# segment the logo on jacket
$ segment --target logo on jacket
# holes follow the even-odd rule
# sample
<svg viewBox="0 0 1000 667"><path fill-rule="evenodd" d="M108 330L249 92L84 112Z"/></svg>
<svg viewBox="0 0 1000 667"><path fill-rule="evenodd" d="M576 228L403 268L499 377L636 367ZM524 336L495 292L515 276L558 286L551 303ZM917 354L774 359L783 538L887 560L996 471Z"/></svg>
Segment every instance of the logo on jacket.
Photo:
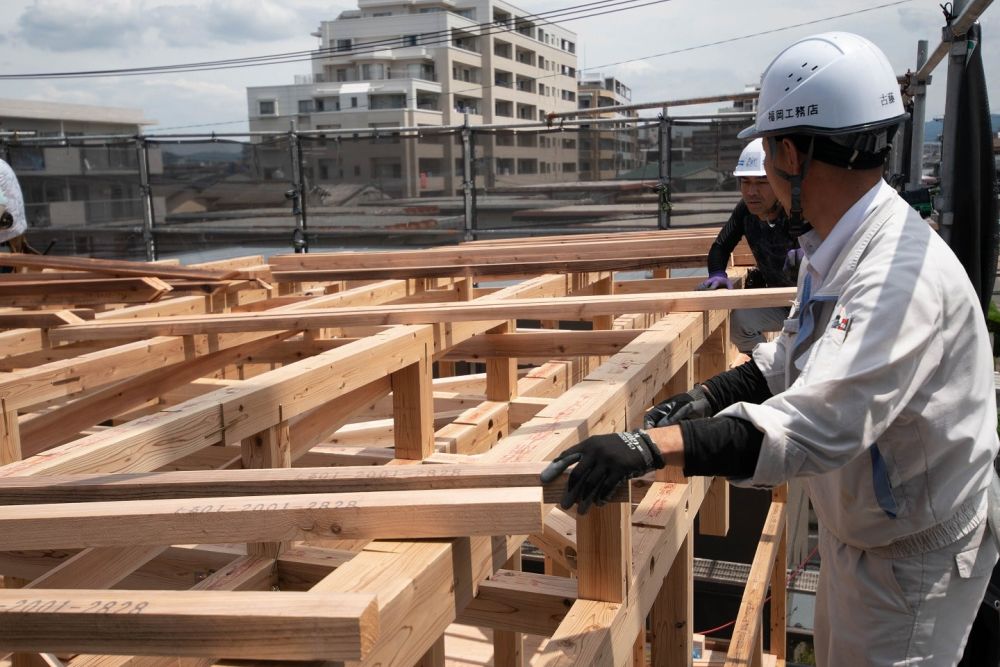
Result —
<svg viewBox="0 0 1000 667"><path fill-rule="evenodd" d="M843 342L851 326L852 318L848 316L845 309L841 308L838 314L833 318L831 328L831 336L839 342Z"/></svg>

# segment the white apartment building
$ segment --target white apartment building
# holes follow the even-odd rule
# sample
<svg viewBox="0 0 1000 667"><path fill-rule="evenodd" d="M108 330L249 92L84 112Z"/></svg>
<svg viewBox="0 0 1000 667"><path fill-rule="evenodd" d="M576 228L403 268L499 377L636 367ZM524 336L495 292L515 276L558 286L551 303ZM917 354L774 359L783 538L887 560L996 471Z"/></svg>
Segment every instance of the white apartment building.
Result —
<svg viewBox="0 0 1000 667"><path fill-rule="evenodd" d="M576 34L499 0L359 0L357 10L342 12L337 19L323 22L314 36L320 38L320 48L314 54L311 76L299 78L293 85L253 87L247 91L250 130L288 130L290 119L302 130L460 125L468 114L470 124L513 124L542 121L548 113L576 109ZM306 174L315 184L374 181L405 196L454 194L462 188L460 137L454 136L395 141L390 137L327 145L326 156L307 160ZM476 152L480 185L530 183L540 180L576 180L576 151L549 137L501 132L477 137Z"/></svg>
<svg viewBox="0 0 1000 667"><path fill-rule="evenodd" d="M622 174L633 170L640 166L639 134L636 123L609 123L593 126L591 130L581 129L579 140L579 177L581 181L614 180ZM616 78L595 75L581 78L579 85L579 107L584 109L623 106L631 104L631 89ZM638 118L637 111L613 111L599 114L593 117L606 120L620 118Z"/></svg>

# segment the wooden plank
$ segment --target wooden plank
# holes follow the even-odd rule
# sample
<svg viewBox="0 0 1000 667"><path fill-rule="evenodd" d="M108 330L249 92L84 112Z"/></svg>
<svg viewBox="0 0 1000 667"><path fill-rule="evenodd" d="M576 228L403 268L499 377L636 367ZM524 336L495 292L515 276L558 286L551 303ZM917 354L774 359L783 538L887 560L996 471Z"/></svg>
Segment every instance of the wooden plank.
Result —
<svg viewBox="0 0 1000 667"><path fill-rule="evenodd" d="M118 278L112 279L77 281L62 281L54 283L46 281L31 281L7 282L0 284L0 306L35 307L47 305L102 305L110 303L131 303L155 301L172 289L167 283L155 278Z"/></svg>
<svg viewBox="0 0 1000 667"><path fill-rule="evenodd" d="M761 624L765 599L784 532L786 512L785 502L772 502L763 527L761 538L756 551L738 614L726 660L726 667L745 667L750 665L755 655L759 655L762 638Z"/></svg>
<svg viewBox="0 0 1000 667"><path fill-rule="evenodd" d="M212 270L132 261L46 255L5 254L0 260L0 266L21 267L36 269L44 268L77 271L84 271L111 276L156 277L164 279L205 280L226 280L238 277L238 270Z"/></svg>
<svg viewBox="0 0 1000 667"><path fill-rule="evenodd" d="M156 591L135 592L52 589L30 593L0 590L0 649L61 652L187 656L223 655L227 657L290 660L325 659L354 659L364 656L373 644L379 626L374 595L346 594L323 598L303 593L217 592L211 595L197 592Z"/></svg>
<svg viewBox="0 0 1000 667"><path fill-rule="evenodd" d="M795 288L772 288L767 289L661 293L603 297L587 296L580 297L507 299L499 301L401 306L374 306L367 308L341 308L289 314L281 313L242 313L134 321L127 323L107 322L69 325L50 331L53 342L135 337L149 334L174 335L272 330L302 330L332 326L359 326L510 319L532 319L589 320L596 316L644 312L685 312L739 308L752 308L789 305L795 294Z"/></svg>
<svg viewBox="0 0 1000 667"><path fill-rule="evenodd" d="M308 539L333 535L338 539L425 538L464 535L500 535L539 532L542 528L542 490L537 488L513 487L508 488L359 493L355 494L306 494L194 499L178 499L0 507L0 550L198 543L210 534L214 542L255 542Z"/></svg>
<svg viewBox="0 0 1000 667"><path fill-rule="evenodd" d="M788 544L788 488L787 484L774 489L772 493L773 500L784 503L786 507L786 519L778 529L778 541L770 584L770 634L769 653L781 660L786 659L787 631L787 571L786 567Z"/></svg>

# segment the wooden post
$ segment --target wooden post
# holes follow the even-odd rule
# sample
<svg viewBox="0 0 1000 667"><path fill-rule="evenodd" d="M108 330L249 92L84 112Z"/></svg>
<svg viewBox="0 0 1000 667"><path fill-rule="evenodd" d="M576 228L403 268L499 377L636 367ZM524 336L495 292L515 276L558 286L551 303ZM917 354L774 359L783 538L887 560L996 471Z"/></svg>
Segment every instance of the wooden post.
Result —
<svg viewBox="0 0 1000 667"><path fill-rule="evenodd" d="M631 503L610 503L602 507L592 507L586 515L577 518L578 598L582 599L618 603L624 602L628 593L628 583L631 579Z"/></svg>
<svg viewBox="0 0 1000 667"><path fill-rule="evenodd" d="M491 401L499 401L508 402L517 397L517 358L489 358L486 363L486 400ZM515 332L515 323L508 322L487 332L495 334L511 333Z"/></svg>
<svg viewBox="0 0 1000 667"><path fill-rule="evenodd" d="M523 667L523 637L522 633L500 630L494 630L493 636L494 652L494 667ZM514 555L505 564L504 569L518 571L522 570L521 551L519 548Z"/></svg>
<svg viewBox="0 0 1000 667"><path fill-rule="evenodd" d="M614 275L612 271L606 274L602 273L598 274L601 278L596 281L593 286L593 293L596 295L612 295L614 292ZM601 315L593 318L592 323L593 330L612 330L614 322L614 315ZM595 356L587 358L588 368L588 373L602 364L609 357Z"/></svg>
<svg viewBox="0 0 1000 667"><path fill-rule="evenodd" d="M276 468L291 468L291 454L288 422L282 422L277 425L269 428L243 440L241 444L242 463L244 468L251 469ZM263 542L247 544L247 555L259 555L276 559L287 546L288 542Z"/></svg>
<svg viewBox="0 0 1000 667"><path fill-rule="evenodd" d="M400 459L415 460L425 459L434 452L434 420L432 364L426 356L416 362L392 374L395 457Z"/></svg>
<svg viewBox="0 0 1000 667"><path fill-rule="evenodd" d="M655 600L650 613L652 632L652 667L670 667L693 664L693 551L690 531L683 543Z"/></svg>
<svg viewBox="0 0 1000 667"><path fill-rule="evenodd" d="M443 636L438 639L424 655L415 663L413 667L444 667L445 663L445 647L444 638Z"/></svg>
<svg viewBox="0 0 1000 667"><path fill-rule="evenodd" d="M4 465L21 460L22 456L17 410L8 410L6 401L0 401L0 407L3 413L2 422L0 433L0 465Z"/></svg>

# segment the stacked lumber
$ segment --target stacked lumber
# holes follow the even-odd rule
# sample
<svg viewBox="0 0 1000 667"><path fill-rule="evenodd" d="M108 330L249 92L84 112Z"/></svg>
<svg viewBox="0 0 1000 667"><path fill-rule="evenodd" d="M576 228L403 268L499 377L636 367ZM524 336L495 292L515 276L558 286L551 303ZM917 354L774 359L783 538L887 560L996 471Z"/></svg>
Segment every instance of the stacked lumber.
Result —
<svg viewBox="0 0 1000 667"><path fill-rule="evenodd" d="M728 526L726 482L665 471L622 488L614 501L580 518L555 508L564 480L542 489L537 476L548 459L588 435L635 427L654 400L729 367L728 314L731 308L787 304L790 289L696 293L692 279L668 277L669 268L703 262L710 235L683 231L469 244L416 252L326 254L244 258L188 267L72 258L7 258L19 285L51 283L56 300L0 310L0 409L0 642L12 665L210 665L245 659L356 665L443 665L448 626L461 622L492 630L495 665L623 665L645 654L648 617L653 664L689 664L692 653L692 530L697 515L703 532L724 535ZM727 665L762 659L761 611L766 589L783 590L783 500L778 498L762 544ZM125 288L101 292L110 280L160 281L164 289L144 302L128 299ZM521 572L521 548L528 542L545 554L546 574ZM88 281L105 302L69 287ZM530 657L524 651L526 634L541 637ZM614 271L654 268L654 279ZM506 287L490 286L489 277L505 277Z"/></svg>

